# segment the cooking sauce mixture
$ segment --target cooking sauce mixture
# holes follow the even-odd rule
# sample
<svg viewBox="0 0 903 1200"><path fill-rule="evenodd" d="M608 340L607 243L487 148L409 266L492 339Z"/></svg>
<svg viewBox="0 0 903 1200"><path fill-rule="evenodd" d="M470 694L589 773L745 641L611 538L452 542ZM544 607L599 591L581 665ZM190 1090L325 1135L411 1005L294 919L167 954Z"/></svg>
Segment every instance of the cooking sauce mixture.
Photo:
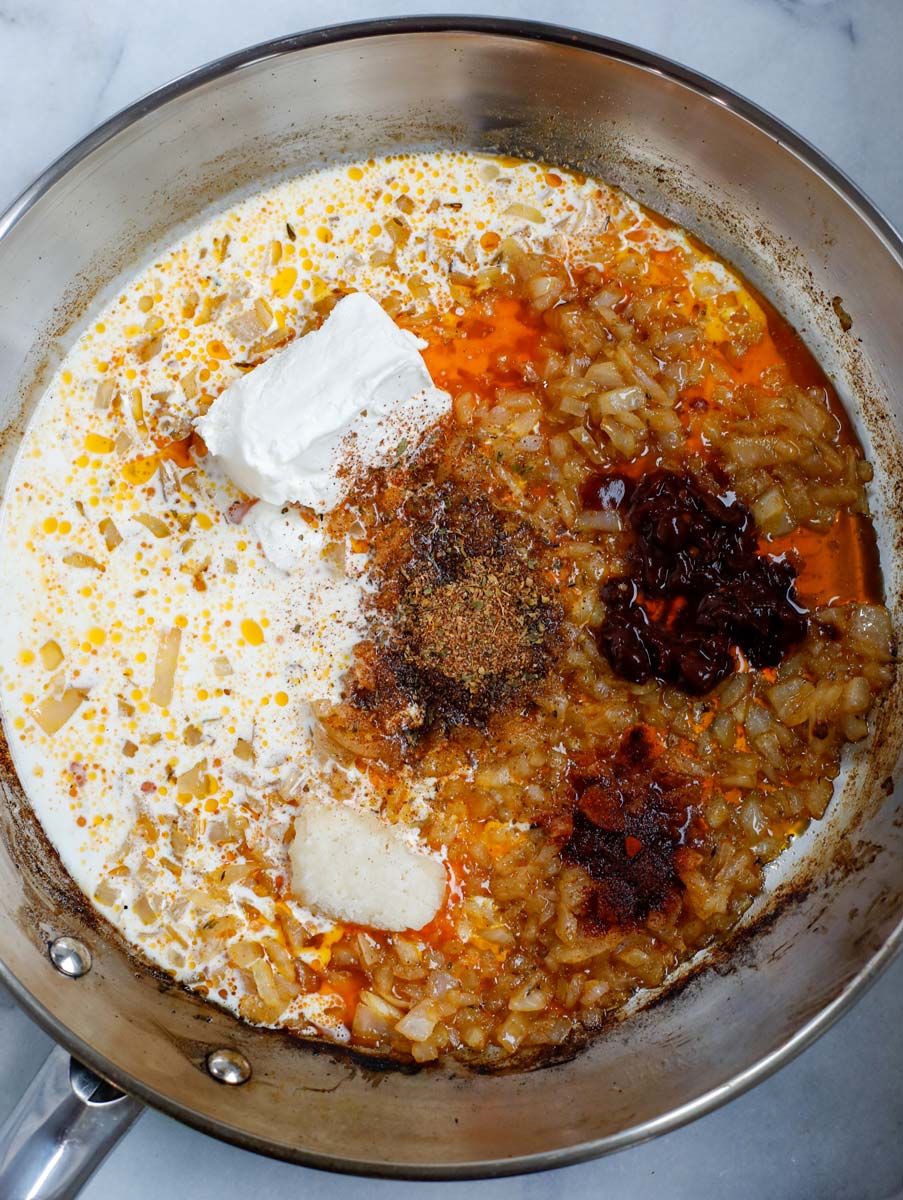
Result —
<svg viewBox="0 0 903 1200"><path fill-rule="evenodd" d="M578 1041L608 1020L637 989L660 984L675 966L730 930L763 887L765 866L829 801L844 742L866 736L868 709L890 679L892 644L865 490L872 473L825 375L781 316L705 249L603 183L533 163L438 152L347 165L287 182L217 215L142 270L81 336L44 395L15 464L0 532L0 657L4 726L17 769L43 827L75 881L142 955L245 1019L425 1062L447 1053L491 1064ZM433 383L449 393L449 413L384 466L355 473L344 501L303 540L279 541L271 517L235 488L191 427L229 383L322 322L343 293L371 293L401 326L419 335ZM449 879L443 907L425 928L392 933L337 920L302 903L291 884L293 820L314 795L376 812L443 861Z"/></svg>

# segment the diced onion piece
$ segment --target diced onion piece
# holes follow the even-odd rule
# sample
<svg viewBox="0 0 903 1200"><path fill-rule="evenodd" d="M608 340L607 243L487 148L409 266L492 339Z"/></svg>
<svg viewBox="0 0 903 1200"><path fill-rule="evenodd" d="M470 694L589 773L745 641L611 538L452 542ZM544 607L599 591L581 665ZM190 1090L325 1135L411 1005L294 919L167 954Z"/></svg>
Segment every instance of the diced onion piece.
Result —
<svg viewBox="0 0 903 1200"><path fill-rule="evenodd" d="M394 1023L398 1021L403 1015L401 1010L374 992L367 990L362 990L359 997L359 1001L381 1017Z"/></svg>
<svg viewBox="0 0 903 1200"><path fill-rule="evenodd" d="M272 349L289 340L292 335L291 329L286 327L276 329L259 339L249 347L249 357L253 359L265 354L268 350Z"/></svg>
<svg viewBox="0 0 903 1200"><path fill-rule="evenodd" d="M135 425L139 432L146 437L148 433L147 426L145 420L143 401L140 389L136 388L131 388L129 394L129 398L130 408Z"/></svg>
<svg viewBox="0 0 903 1200"><path fill-rule="evenodd" d="M242 738L238 738L233 752L235 757L247 762L254 760L254 754L253 745L248 741Z"/></svg>
<svg viewBox="0 0 903 1200"><path fill-rule="evenodd" d="M251 965L251 970L258 993L264 1004L271 1008L281 1009L284 1005L276 988L272 970L264 958L259 958Z"/></svg>
<svg viewBox="0 0 903 1200"><path fill-rule="evenodd" d="M106 379L99 382L96 392L94 406L96 410L105 410L109 407L115 393L116 387L114 381L110 379Z"/></svg>
<svg viewBox="0 0 903 1200"><path fill-rule="evenodd" d="M549 1002L549 996L537 985L539 977L538 976L530 980L515 991L509 999L508 1006L512 1012L538 1012L544 1010Z"/></svg>
<svg viewBox="0 0 903 1200"><path fill-rule="evenodd" d="M214 845L221 845L226 843L230 838L228 826L224 821L211 821L207 827L207 840Z"/></svg>
<svg viewBox="0 0 903 1200"><path fill-rule="evenodd" d="M403 218L392 216L387 219L384 223L384 228L395 246L402 246L406 245L410 238L411 232L410 226Z"/></svg>
<svg viewBox="0 0 903 1200"><path fill-rule="evenodd" d="M79 551L74 551L64 556L62 560L64 564L78 568L91 568L102 572L105 568L92 557Z"/></svg>
<svg viewBox="0 0 903 1200"><path fill-rule="evenodd" d="M63 653L57 642L53 640L49 640L41 646L39 653L45 669L49 671L55 670L63 661L64 657Z"/></svg>
<svg viewBox="0 0 903 1200"><path fill-rule="evenodd" d="M154 678L149 697L151 702L163 708L169 707L173 695L175 674L178 660L181 638L181 628L173 627L163 633L161 637L155 664Z"/></svg>
<svg viewBox="0 0 903 1200"><path fill-rule="evenodd" d="M160 518L151 514L146 514L143 513L134 515L134 520L140 523L144 526L157 538L162 538L170 536L171 531L168 525Z"/></svg>
<svg viewBox="0 0 903 1200"><path fill-rule="evenodd" d="M111 518L107 517L100 521L99 525L99 529L104 538L108 550L113 551L123 540L116 526Z"/></svg>
<svg viewBox="0 0 903 1200"><path fill-rule="evenodd" d="M249 969L253 963L262 957L262 950L260 945L253 941L240 941L232 944L228 950L229 961L235 966L241 969Z"/></svg>
<svg viewBox="0 0 903 1200"><path fill-rule="evenodd" d="M788 726L798 725L809 718L811 711L811 703L815 690L812 684L804 679L797 677L776 684L767 691L767 697L778 718Z"/></svg>
<svg viewBox="0 0 903 1200"><path fill-rule="evenodd" d="M203 798L208 794L207 775L207 759L201 759L184 773L176 778L177 794L189 794L199 799Z"/></svg>
<svg viewBox="0 0 903 1200"><path fill-rule="evenodd" d="M94 893L94 900L98 903L111 906L119 899L120 892L110 881L105 879L100 882Z"/></svg>
<svg viewBox="0 0 903 1200"><path fill-rule="evenodd" d="M254 862L245 862L230 863L224 868L214 871L214 875L219 882L227 886L244 880L255 873L258 869Z"/></svg>
<svg viewBox="0 0 903 1200"><path fill-rule="evenodd" d="M195 399L199 393L198 374L200 368L196 366L181 377L180 384L186 399L191 400Z"/></svg>
<svg viewBox="0 0 903 1200"><path fill-rule="evenodd" d="M79 689L70 687L66 689L60 697L47 697L31 711L33 717L45 734L52 736L71 718L85 699L85 693Z"/></svg>
<svg viewBox="0 0 903 1200"><path fill-rule="evenodd" d="M396 1032L415 1042L423 1042L430 1038L441 1015L434 1002L427 998L413 1007L395 1026Z"/></svg>
<svg viewBox="0 0 903 1200"><path fill-rule="evenodd" d="M277 907L280 917L280 924L290 953L297 957L306 947L308 943L308 934L304 927L284 904L278 903Z"/></svg>
<svg viewBox="0 0 903 1200"><path fill-rule="evenodd" d="M864 676L859 675L852 678L845 684L842 700L843 709L848 713L860 714L865 712L870 708L872 699L868 681Z"/></svg>
<svg viewBox="0 0 903 1200"><path fill-rule="evenodd" d="M295 982L296 978L293 960L287 951L275 938L265 937L261 940L272 965L282 978L290 982Z"/></svg>
<svg viewBox="0 0 903 1200"><path fill-rule="evenodd" d="M220 656L214 659L213 664L215 674L220 677L226 676L233 673L233 669L228 658L224 656Z"/></svg>
<svg viewBox="0 0 903 1200"><path fill-rule="evenodd" d="M512 202L505 211L505 214L514 217L527 220L534 223L542 223L545 219L542 213L536 207L518 202Z"/></svg>
<svg viewBox="0 0 903 1200"><path fill-rule="evenodd" d="M137 353L139 360L143 362L147 362L154 358L162 349L163 341L163 334L156 334L148 339L142 344Z"/></svg>
<svg viewBox="0 0 903 1200"><path fill-rule="evenodd" d="M618 512L614 510L603 510L601 511L588 511L580 513L576 520L577 529L582 532L597 532L614 534L620 532L622 525L621 518Z"/></svg>
<svg viewBox="0 0 903 1200"><path fill-rule="evenodd" d="M262 330L268 328L269 320L263 326L260 322L256 308L252 308L239 314L228 322L227 327L228 331L241 345L247 345L255 338L259 336Z"/></svg>
<svg viewBox="0 0 903 1200"><path fill-rule="evenodd" d="M390 1037L397 1017L385 1015L378 1006L384 1004L373 993L361 992L361 1001L356 1007L352 1024L352 1035L358 1042L371 1043Z"/></svg>
<svg viewBox="0 0 903 1200"><path fill-rule="evenodd" d="M204 925L203 934L207 940L212 938L223 939L234 936L238 928L238 922L234 914L228 914L217 918Z"/></svg>
<svg viewBox="0 0 903 1200"><path fill-rule="evenodd" d="M132 906L132 911L146 925L152 925L157 919L157 914L145 894L141 894Z"/></svg>
<svg viewBox="0 0 903 1200"><path fill-rule="evenodd" d="M511 1013L496 1033L496 1042L509 1053L513 1053L517 1050L527 1033L527 1027L522 1016L517 1013Z"/></svg>

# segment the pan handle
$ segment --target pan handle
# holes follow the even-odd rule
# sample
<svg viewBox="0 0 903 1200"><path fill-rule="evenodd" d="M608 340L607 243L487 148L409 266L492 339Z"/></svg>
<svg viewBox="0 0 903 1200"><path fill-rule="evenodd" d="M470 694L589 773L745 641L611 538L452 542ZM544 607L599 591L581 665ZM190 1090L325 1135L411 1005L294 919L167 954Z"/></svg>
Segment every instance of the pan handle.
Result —
<svg viewBox="0 0 903 1200"><path fill-rule="evenodd" d="M72 1200L141 1112L143 1105L79 1063L60 1046L55 1046L8 1119L0 1128L0 1196L5 1200Z"/></svg>

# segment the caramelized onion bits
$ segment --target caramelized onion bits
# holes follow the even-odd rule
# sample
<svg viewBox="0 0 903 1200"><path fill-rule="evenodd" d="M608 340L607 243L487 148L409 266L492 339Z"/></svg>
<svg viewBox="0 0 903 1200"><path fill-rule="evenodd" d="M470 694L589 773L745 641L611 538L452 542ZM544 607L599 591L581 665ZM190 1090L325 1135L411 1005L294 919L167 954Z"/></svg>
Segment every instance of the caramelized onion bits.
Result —
<svg viewBox="0 0 903 1200"><path fill-rule="evenodd" d="M692 694L704 694L736 670L738 649L753 667L775 667L806 634L808 618L795 593L796 568L786 558L771 558L758 552L755 525L750 511L731 495L715 496L690 475L657 469L632 486L621 476L595 476L585 485L582 499L587 508L623 507L635 538L629 554L630 575L607 581L601 591L608 611L596 639L617 675L639 684L653 677Z"/></svg>
<svg viewBox="0 0 903 1200"><path fill-rule="evenodd" d="M575 781L576 799L571 830L560 854L565 862L582 868L592 881L585 894L582 917L589 926L601 929L643 921L652 910L660 909L681 887L678 871L681 846L688 845L695 824L693 804L698 800L696 781L666 769L657 762L661 751L653 732L644 726L634 726L624 734L613 758Z"/></svg>

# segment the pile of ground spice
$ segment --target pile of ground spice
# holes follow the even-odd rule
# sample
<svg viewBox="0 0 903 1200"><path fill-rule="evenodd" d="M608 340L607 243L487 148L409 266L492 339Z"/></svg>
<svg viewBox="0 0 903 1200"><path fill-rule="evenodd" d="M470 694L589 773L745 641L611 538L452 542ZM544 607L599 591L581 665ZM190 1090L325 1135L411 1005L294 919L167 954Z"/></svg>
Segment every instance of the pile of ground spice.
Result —
<svg viewBox="0 0 903 1200"><path fill-rule="evenodd" d="M473 496L459 483L427 483L409 492L395 515L392 542L398 552L377 567L378 588L373 607L369 644L360 650L353 699L385 733L424 731L437 725L446 728L461 724L484 725L493 714L534 689L547 672L557 649L563 612L541 572L541 550L530 530L495 510L486 499Z"/></svg>
<svg viewBox="0 0 903 1200"><path fill-rule="evenodd" d="M439 672L442 677L463 686L473 696L483 689L486 678L498 679L535 671L533 646L542 640L541 602L534 579L518 565L479 557L465 561L461 578L435 585L429 575L412 580L405 596L405 658L418 669Z"/></svg>

